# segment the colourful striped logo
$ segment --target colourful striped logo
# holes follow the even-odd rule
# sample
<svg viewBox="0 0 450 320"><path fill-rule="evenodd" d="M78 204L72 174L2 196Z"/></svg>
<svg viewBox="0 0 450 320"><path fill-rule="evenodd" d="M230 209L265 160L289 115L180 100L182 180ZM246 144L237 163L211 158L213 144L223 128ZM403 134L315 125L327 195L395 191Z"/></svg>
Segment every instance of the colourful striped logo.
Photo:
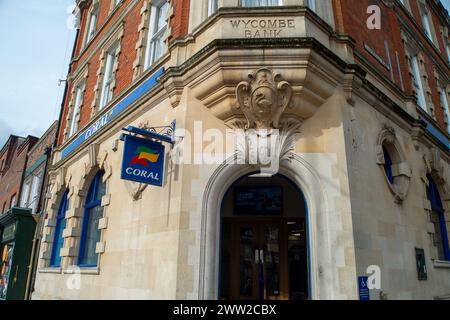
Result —
<svg viewBox="0 0 450 320"><path fill-rule="evenodd" d="M132 159L130 163L130 165L137 165L135 164L141 165L146 167L150 167L151 163L155 163L158 162L159 156L160 156L158 152L154 150L150 149L146 147L138 147L135 153L135 155Z"/></svg>

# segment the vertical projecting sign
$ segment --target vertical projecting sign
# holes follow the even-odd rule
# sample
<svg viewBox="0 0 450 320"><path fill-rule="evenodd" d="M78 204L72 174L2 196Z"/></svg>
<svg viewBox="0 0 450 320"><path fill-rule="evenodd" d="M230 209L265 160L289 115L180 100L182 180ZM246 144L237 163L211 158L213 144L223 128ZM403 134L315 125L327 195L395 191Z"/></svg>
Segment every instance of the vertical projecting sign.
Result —
<svg viewBox="0 0 450 320"><path fill-rule="evenodd" d="M125 141L122 166L121 179L162 187L163 183L165 147L161 143L146 139L144 139L129 135L124 135L124 141Z"/></svg>

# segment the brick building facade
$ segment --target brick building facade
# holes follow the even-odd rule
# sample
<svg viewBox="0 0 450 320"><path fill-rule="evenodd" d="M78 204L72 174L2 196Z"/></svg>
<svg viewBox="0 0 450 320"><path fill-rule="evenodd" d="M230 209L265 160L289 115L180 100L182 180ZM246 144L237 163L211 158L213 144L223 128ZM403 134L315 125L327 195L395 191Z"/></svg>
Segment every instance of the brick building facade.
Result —
<svg viewBox="0 0 450 320"><path fill-rule="evenodd" d="M31 136L24 138L11 135L5 145L4 145L0 154L1 169L0 180L0 205L2 209L1 213L3 214L12 207L17 206L19 203L21 187L24 175L24 172L28 162L28 152L34 145L37 142L38 138Z"/></svg>
<svg viewBox="0 0 450 320"><path fill-rule="evenodd" d="M50 173L51 197L48 204L34 298L109 298L176 299L257 298L262 285L264 299L356 299L358 279L374 265L381 270L381 288L372 289L371 299L440 299L450 296L449 202L450 82L449 14L438 0L269 0L263 1L241 0L153 0L77 0L80 28L76 40L60 122L57 146ZM208 130L243 130L247 135L251 129L279 130L286 139L277 140L282 149L277 155L280 166L279 174L254 178L254 172L268 170L262 163L233 165L230 159L242 156L238 144L217 153L227 155L219 164L168 163L162 189L120 180L123 144L120 140L122 129L130 125L148 130L171 124L186 132L177 134L175 151L196 156L196 123L201 121L204 132ZM239 194L244 188L250 196L283 197L282 217L241 216L230 194ZM258 248L258 256L273 267L263 284L257 282L253 247ZM69 291L64 285L73 272L80 273L82 287ZM299 278L288 267L298 263ZM167 151L166 157L174 162L174 151ZM246 253L241 257L228 252L241 252ZM379 21L380 29L371 27Z"/></svg>
<svg viewBox="0 0 450 320"><path fill-rule="evenodd" d="M46 170L47 166L47 161L51 161L51 152L55 142L58 123L54 122L36 143L29 151L27 164L23 180L20 202L17 204L22 208L26 208L31 209L33 214L37 214L40 213L42 203L45 192L41 192L46 190L47 178Z"/></svg>

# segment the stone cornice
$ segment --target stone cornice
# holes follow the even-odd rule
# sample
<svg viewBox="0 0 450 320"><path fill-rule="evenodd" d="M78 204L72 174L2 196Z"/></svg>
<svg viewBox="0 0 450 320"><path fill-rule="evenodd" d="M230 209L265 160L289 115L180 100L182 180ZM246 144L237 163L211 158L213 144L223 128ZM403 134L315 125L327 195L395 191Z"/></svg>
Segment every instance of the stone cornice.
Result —
<svg viewBox="0 0 450 320"><path fill-rule="evenodd" d="M204 47L181 65L168 68L159 80L163 83L174 107L176 106L185 87L189 87L193 95L209 108L212 114L226 123L232 123L238 118L243 116L241 110L235 109L236 101L236 86L245 79L239 77L237 70L247 73L267 66L262 63L256 63L262 59L270 62L270 69L283 77L287 75L286 81L292 86L294 93L291 106L287 111L288 115L302 119L309 118L321 104L325 102L335 91L338 86L342 87L348 102L352 103L352 95L355 88L359 86L366 74L358 65L346 62L314 38L259 38L257 39L216 39Z"/></svg>
<svg viewBox="0 0 450 320"><path fill-rule="evenodd" d="M296 48L311 49L325 57L328 58L329 62L340 68L346 68L355 70L360 77L365 77L366 73L358 64L350 64L344 61L313 37L306 37L304 38L270 38L248 39L218 39L214 40L194 55L180 66L169 67L161 78L161 81L169 77L183 74L193 66L197 64L212 52L218 50L245 49L280 49L287 48L291 49Z"/></svg>

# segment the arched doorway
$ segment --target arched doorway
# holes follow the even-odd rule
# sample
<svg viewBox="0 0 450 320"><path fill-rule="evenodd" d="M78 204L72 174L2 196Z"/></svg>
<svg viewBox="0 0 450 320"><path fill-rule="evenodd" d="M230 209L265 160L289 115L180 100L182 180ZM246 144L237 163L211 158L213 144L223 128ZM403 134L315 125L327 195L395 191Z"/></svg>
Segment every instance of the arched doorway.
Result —
<svg viewBox="0 0 450 320"><path fill-rule="evenodd" d="M279 300L298 300L310 298L308 264L308 213L306 201L302 193L292 181L282 175L278 175L271 177L262 177L258 175L249 174L240 178L231 185L223 198L221 208L220 275L220 299L256 299Z"/></svg>

